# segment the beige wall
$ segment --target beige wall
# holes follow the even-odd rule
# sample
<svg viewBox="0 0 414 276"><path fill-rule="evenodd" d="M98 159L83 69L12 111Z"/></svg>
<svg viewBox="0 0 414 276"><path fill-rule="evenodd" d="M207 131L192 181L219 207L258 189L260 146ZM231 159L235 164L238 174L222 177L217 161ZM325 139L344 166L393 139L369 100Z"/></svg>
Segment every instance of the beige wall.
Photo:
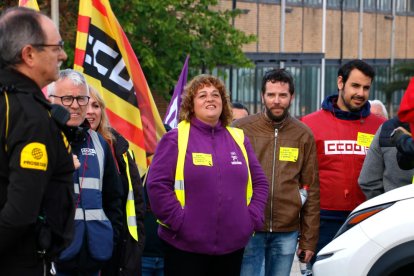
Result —
<svg viewBox="0 0 414 276"><path fill-rule="evenodd" d="M280 53L280 5L237 1L237 8L249 10L247 14L240 15L235 21L235 27L244 31L248 34L253 34L257 36L257 41L243 47L244 52L263 52ZM284 52L291 52L320 53L322 48L321 44L322 34L322 9L287 5L291 10L286 16ZM392 20L386 19L384 14L364 13L363 18L362 54L364 59L389 59L391 55L391 36ZM396 16L395 21L395 50L394 57L398 59L414 59L414 36L408 35L408 30L414 30L414 17ZM343 32L342 59L358 58L359 20L359 13L355 11L345 11L343 18ZM341 54L340 40L341 36L341 11L327 9L326 26L326 59L339 59ZM232 9L232 0L220 0L220 9Z"/></svg>

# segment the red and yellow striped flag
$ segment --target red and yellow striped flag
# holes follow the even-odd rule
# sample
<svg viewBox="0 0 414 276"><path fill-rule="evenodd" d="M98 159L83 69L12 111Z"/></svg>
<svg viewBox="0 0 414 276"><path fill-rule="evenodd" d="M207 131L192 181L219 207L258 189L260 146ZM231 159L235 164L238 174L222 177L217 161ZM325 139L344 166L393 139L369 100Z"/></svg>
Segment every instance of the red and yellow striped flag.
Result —
<svg viewBox="0 0 414 276"><path fill-rule="evenodd" d="M141 173L145 171L149 163L150 158L154 152L158 141L165 132L163 124L142 70L130 44L111 8L108 0L80 0L74 65L74 69L84 73L89 83L101 91L107 105L107 112L111 125L127 139L136 156L137 163Z"/></svg>
<svg viewBox="0 0 414 276"><path fill-rule="evenodd" d="M36 0L19 0L19 4L17 5L33 9L39 11L39 7Z"/></svg>

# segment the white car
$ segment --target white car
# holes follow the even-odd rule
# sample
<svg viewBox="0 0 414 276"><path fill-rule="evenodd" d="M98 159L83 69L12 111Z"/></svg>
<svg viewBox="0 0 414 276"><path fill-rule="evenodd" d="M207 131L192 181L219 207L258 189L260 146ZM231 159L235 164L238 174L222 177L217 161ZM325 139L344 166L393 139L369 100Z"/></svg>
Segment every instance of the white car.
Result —
<svg viewBox="0 0 414 276"><path fill-rule="evenodd" d="M315 276L349 275L349 276L372 275L414 275L414 185L407 185L380 195L359 205L350 215L334 239L318 253L317 260L312 268Z"/></svg>

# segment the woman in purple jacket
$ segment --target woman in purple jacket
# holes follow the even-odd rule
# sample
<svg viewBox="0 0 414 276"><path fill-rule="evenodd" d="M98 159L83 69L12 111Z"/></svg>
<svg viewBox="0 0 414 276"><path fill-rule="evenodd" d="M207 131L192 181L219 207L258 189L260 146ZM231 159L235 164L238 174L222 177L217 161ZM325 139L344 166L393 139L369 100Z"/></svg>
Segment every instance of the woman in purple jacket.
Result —
<svg viewBox="0 0 414 276"><path fill-rule="evenodd" d="M253 232L262 228L268 189L268 184L264 173L255 155L248 139L241 130L228 127L232 119L230 103L223 83L215 77L208 75L199 75L189 82L184 91L180 113L180 123L178 127L165 134L158 146L152 162L147 181L148 194L153 211L160 223L158 234L165 243L165 275L187 275L239 275L244 248Z"/></svg>

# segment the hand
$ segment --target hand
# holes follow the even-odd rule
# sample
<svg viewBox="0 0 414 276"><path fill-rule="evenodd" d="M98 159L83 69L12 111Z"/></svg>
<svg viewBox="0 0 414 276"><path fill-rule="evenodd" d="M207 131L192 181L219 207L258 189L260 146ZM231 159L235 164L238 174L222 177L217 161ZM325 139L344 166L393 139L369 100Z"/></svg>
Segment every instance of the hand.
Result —
<svg viewBox="0 0 414 276"><path fill-rule="evenodd" d="M314 252L309 250L303 250L300 248L298 248L296 253L298 257L300 262L307 263L310 261L314 254Z"/></svg>
<svg viewBox="0 0 414 276"><path fill-rule="evenodd" d="M406 129L402 127L397 127L399 128L394 129L390 135L391 143L392 141L393 145L396 145L400 138L405 135L409 135L411 138L411 133L406 130Z"/></svg>
<svg viewBox="0 0 414 276"><path fill-rule="evenodd" d="M78 160L77 155L73 154L73 158L74 168L77 169L81 166L79 159Z"/></svg>
<svg viewBox="0 0 414 276"><path fill-rule="evenodd" d="M411 135L411 133L404 128L400 126L400 127L397 128L393 131L402 131L404 134L412 136Z"/></svg>

